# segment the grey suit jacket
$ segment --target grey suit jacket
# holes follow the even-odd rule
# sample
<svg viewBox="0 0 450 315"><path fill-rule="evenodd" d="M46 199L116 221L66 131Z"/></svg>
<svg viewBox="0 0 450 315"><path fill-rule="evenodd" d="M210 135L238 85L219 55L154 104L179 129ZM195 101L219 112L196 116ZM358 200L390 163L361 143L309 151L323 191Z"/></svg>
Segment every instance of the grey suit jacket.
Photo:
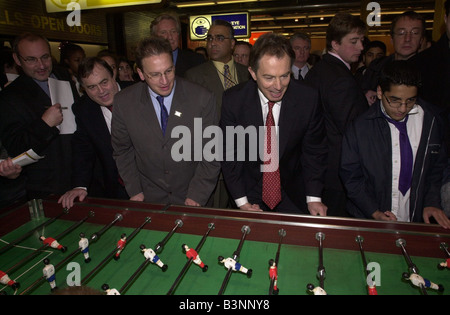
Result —
<svg viewBox="0 0 450 315"><path fill-rule="evenodd" d="M186 71L185 78L202 86L213 92L216 97L217 110L220 116L222 102L222 98L224 90L224 87L218 73L213 61L209 61ZM250 75L247 67L241 64L235 63L236 69L236 73L238 80L237 84L246 82L250 79Z"/></svg>
<svg viewBox="0 0 450 315"><path fill-rule="evenodd" d="M215 103L214 95L202 87L181 78L177 77L174 95L165 137L163 135L150 97L149 88L145 82L141 82L119 92L115 97L112 124L112 143L114 151L114 157L121 177L124 181L128 194L133 197L143 191L146 202L183 205L187 197L202 205L206 204L216 186L220 168L220 162L207 162L198 150L194 150L194 144L201 144L201 149L210 139L203 140L201 133L208 126L217 125L218 121ZM180 161L176 161L180 154L182 144L187 144L182 148L184 153L191 151L188 158ZM197 117L196 126L194 130L194 121Z"/></svg>

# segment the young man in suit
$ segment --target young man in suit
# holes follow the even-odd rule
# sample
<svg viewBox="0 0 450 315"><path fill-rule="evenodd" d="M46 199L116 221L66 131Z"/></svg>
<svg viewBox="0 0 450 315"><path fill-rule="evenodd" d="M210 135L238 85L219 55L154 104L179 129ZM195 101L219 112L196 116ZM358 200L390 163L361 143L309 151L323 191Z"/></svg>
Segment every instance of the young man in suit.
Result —
<svg viewBox="0 0 450 315"><path fill-rule="evenodd" d="M203 155L199 158L193 144L198 141L197 137L203 137L194 131L217 125L217 117L214 95L204 88L175 75L171 46L167 40L155 37L141 41L136 51L136 60L139 75L142 81L118 93L115 98L112 126L112 143L117 166L131 200L168 204L195 206L205 206L209 199L216 185L220 168L220 162L208 162ZM192 153L189 158L180 158L180 152L177 148L182 131L191 135L185 135L190 145L182 148ZM202 145L207 142L203 138Z"/></svg>
<svg viewBox="0 0 450 315"><path fill-rule="evenodd" d="M253 79L226 91L224 95L221 120L220 125L225 135L224 141L226 156L222 164L222 170L226 184L234 201L240 209L252 211L274 211L286 213L301 213L326 216L327 208L321 201L327 153L325 129L317 91L300 82L291 79L291 68L296 56L288 40L282 36L274 34L266 34L259 38L252 50L249 69ZM236 141L234 147L228 147L229 139L237 136L228 130L241 127L248 130L256 128L259 139L266 138L263 144L258 145L259 158L252 160L251 153L259 141L250 141L247 136L244 143ZM240 149L245 149L245 159L237 158ZM268 161L273 165L266 168ZM274 153L269 157L265 156Z"/></svg>
<svg viewBox="0 0 450 315"><path fill-rule="evenodd" d="M42 36L30 33L26 33L16 38L13 47L13 56L16 64L22 68L23 74L19 77L0 93L0 133L1 141L9 156L13 157L32 149L39 155L45 157L37 162L24 168L22 174L26 179L26 189L28 199L36 199L43 198L51 194L62 194L70 188L71 152L71 134L60 134L58 127L63 121L65 108L62 108L61 104L52 104L48 83L49 77L70 82L72 95L75 101L80 97L67 71L53 66L50 46L49 42Z"/></svg>
<svg viewBox="0 0 450 315"><path fill-rule="evenodd" d="M169 40L172 48L175 67L177 76L184 77L185 73L190 69L203 63L206 60L198 54L189 50L184 50L179 47L180 43L181 25L178 16L172 13L162 13L153 20L150 27L152 36L158 36Z"/></svg>
<svg viewBox="0 0 450 315"><path fill-rule="evenodd" d="M443 228L450 228L450 222L441 208L441 189L443 172L447 164L447 155L443 140L444 136L443 125L433 106L417 97L420 86L420 73L406 61L394 61L383 70L377 92L379 102L375 104L365 113L352 123L346 134L343 142L341 176L349 197L348 210L355 217L389 221L418 222L430 223L430 219L434 218Z"/></svg>
<svg viewBox="0 0 450 315"><path fill-rule="evenodd" d="M332 20L327 30L327 52L319 63L309 71L305 80L319 90L321 103L323 107L329 149L328 164L325 180L325 188L323 196L324 203L329 207L329 216L348 216L345 209L346 197L343 186L339 177L339 171L342 139L346 129L351 121L368 109L368 104L362 92L351 71L351 64L358 61L364 48L363 43L365 36L366 25L357 17L347 14L337 14Z"/></svg>
<svg viewBox="0 0 450 315"><path fill-rule="evenodd" d="M75 200L84 201L87 195L115 199L129 199L124 186L120 179L113 155L113 151L111 143L111 122L114 98L121 88L114 78L113 70L106 61L97 57L84 59L79 66L79 77L86 94L81 99L73 105L72 109L76 118L77 128L72 141L73 158L72 163L72 189L64 194L59 200L63 207L71 209Z"/></svg>

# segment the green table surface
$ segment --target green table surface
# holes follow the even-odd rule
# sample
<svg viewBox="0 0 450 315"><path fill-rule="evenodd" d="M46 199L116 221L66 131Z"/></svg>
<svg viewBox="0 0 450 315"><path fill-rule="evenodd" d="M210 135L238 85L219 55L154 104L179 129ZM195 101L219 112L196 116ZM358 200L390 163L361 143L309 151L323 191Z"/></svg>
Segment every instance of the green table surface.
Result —
<svg viewBox="0 0 450 315"><path fill-rule="evenodd" d="M148 264L138 277L120 294L129 295L166 295L188 260L182 250L182 244L186 244L195 249L203 236L184 234L181 227L168 241L162 251L157 254L163 262L169 266L165 273L155 264ZM218 256L231 257L238 246L240 240L215 237L212 231L199 252L201 258L209 267L206 273L193 263L185 274L174 293L176 295L217 295L227 272L224 266L218 263ZM99 291L105 283L119 291L146 259L139 248L142 243L147 247L154 248L169 232L153 231L149 222L147 229L142 229L127 245L118 261L111 259L83 284ZM310 295L306 288L308 283L319 285L317 277L318 255L318 247L303 246L300 239L297 245L282 245L280 255L278 271L278 285L281 295ZM355 241L355 250L340 250L327 248L325 239L323 257L326 270L325 289L329 295L367 295L364 270L360 252ZM250 295L267 295L269 288L269 260L274 258L279 244L245 240L239 260L244 267L254 270L251 279L244 274L233 272L224 294L237 296ZM6 286L0 287L0 291L5 292L9 295L18 294L42 277L43 259L47 258L55 265L77 249L80 231L89 237L103 226L86 222L57 241L68 248L66 254L48 247L23 265L9 273L10 278L19 282L21 286L17 292ZM380 277L377 289L379 295L421 295L419 289L402 279L402 273L408 271L408 266L400 250L398 255L371 252L366 248L366 257L369 262L377 262L380 267ZM41 235L54 238L75 223L59 219L0 255L0 270L7 271L19 261L43 245L37 238ZM123 232L130 236L135 229L131 228L113 226L104 233L99 240L90 244L91 263L86 264L82 252L78 253L69 263L74 262L79 264L81 273L78 279L82 279L113 251ZM444 253L442 259L411 256L423 277L442 285L447 289L443 294L447 295L450 289L450 270L438 270L437 265L445 260ZM1 238L0 249L38 225L43 221L31 221ZM73 275L74 269L68 269L64 265L56 271L57 287L62 288L67 287L67 280L77 280ZM45 281L28 293L43 295L50 294L50 285ZM428 289L430 295L442 294ZM208 231L207 226L198 228Z"/></svg>

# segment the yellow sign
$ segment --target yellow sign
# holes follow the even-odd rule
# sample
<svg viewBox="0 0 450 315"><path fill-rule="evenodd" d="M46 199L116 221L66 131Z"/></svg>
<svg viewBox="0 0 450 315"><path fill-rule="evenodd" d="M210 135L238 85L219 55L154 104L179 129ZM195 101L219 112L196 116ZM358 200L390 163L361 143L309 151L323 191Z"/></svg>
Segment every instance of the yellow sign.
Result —
<svg viewBox="0 0 450 315"><path fill-rule="evenodd" d="M92 9L109 8L127 6L142 5L147 4L158 4L162 2L162 0L45 0L46 4L47 12L50 13L67 11L68 5L72 3L78 3L82 10Z"/></svg>

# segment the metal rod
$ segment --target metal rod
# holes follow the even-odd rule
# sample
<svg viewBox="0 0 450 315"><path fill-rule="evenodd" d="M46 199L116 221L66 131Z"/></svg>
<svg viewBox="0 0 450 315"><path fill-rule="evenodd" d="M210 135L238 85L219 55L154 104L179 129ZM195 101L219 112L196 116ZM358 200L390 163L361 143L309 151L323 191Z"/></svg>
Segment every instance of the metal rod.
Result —
<svg viewBox="0 0 450 315"><path fill-rule="evenodd" d="M244 225L241 230L243 234L241 238L240 242L236 250L233 254L233 260L237 261L239 259L240 253L244 243L246 236L250 233L250 229L249 226ZM218 294L221 295L223 294L233 271L230 267L227 272L225 277Z"/></svg>
<svg viewBox="0 0 450 315"><path fill-rule="evenodd" d="M175 222L176 225L174 227L166 236L163 240L156 245L154 251L156 252L154 253L159 253L163 249L165 245L178 228L183 226L183 221L179 219L178 218Z"/></svg>
<svg viewBox="0 0 450 315"><path fill-rule="evenodd" d="M319 232L316 234L316 238L319 242L319 260L318 273L318 277L320 285L321 288L324 289L324 283L326 275L326 273L323 261L323 241L325 238L325 234L321 232Z"/></svg>
<svg viewBox="0 0 450 315"><path fill-rule="evenodd" d="M268 268L276 268L276 274L277 272L281 247L283 239L286 235L286 231L284 229L280 229L279 232L280 238L276 255L274 263L275 265L273 266L269 260L269 263L270 267ZM276 279L275 277L271 277L270 285L269 290L269 295L273 295L274 293L274 287Z"/></svg>
<svg viewBox="0 0 450 315"><path fill-rule="evenodd" d="M180 273L177 277L175 281L167 293L167 295L172 295L184 275L191 265L194 259L195 258L191 257L184 266ZM214 223L210 223L208 226L208 230L207 231L204 235L199 243L196 248L196 252L199 252L204 243L205 243L206 239L210 233L215 227Z"/></svg>
<svg viewBox="0 0 450 315"><path fill-rule="evenodd" d="M119 249L117 246L113 251L106 256L97 266L82 279L81 284L82 285L83 285L101 268L114 256ZM127 243L131 241L137 234L147 223L151 221L150 217L146 217L145 221L139 227L135 229L132 233L127 239Z"/></svg>
<svg viewBox="0 0 450 315"><path fill-rule="evenodd" d="M52 223L70 211L66 208L64 208L63 212L57 216L48 220L37 227L34 228L17 239L11 242L7 245L1 248L0 250L0 254L2 254L14 246L32 235L37 231L46 226Z"/></svg>
<svg viewBox="0 0 450 315"><path fill-rule="evenodd" d="M7 274L11 273L27 262L31 259L39 254L49 246L48 244L45 244L33 252L17 263L9 269L7 270ZM91 212L90 213L90 214L70 227L66 230L54 238L57 240L61 239L68 234L78 227L91 217L92 217Z"/></svg>
<svg viewBox="0 0 450 315"><path fill-rule="evenodd" d="M112 222L108 224L99 231L92 234L90 238L91 242L96 242L104 232L115 224L123 218L121 214L116 214L115 218ZM71 260L74 257L81 252L79 248L75 250L64 259L62 261L55 265L55 271L59 269L61 266L65 265L66 262ZM20 295L24 295L31 291L33 289L46 279L43 275L33 283L23 291L22 291Z"/></svg>
<svg viewBox="0 0 450 315"><path fill-rule="evenodd" d="M402 253L408 265L409 271L411 273L418 274L419 276L419 270L412 260L406 249L406 241L403 239L398 239L396 242L397 247L401 248ZM419 286L419 287L423 295L428 295L426 288L422 285Z"/></svg>
<svg viewBox="0 0 450 315"><path fill-rule="evenodd" d="M362 236L358 235L356 238L356 242L358 242L362 259L365 271L366 278L366 282L368 289L369 296L370 295L378 295L376 288L376 283L374 283L371 279L369 280L370 273L368 269L368 264L366 259L365 252L363 247L363 243L364 239Z"/></svg>

